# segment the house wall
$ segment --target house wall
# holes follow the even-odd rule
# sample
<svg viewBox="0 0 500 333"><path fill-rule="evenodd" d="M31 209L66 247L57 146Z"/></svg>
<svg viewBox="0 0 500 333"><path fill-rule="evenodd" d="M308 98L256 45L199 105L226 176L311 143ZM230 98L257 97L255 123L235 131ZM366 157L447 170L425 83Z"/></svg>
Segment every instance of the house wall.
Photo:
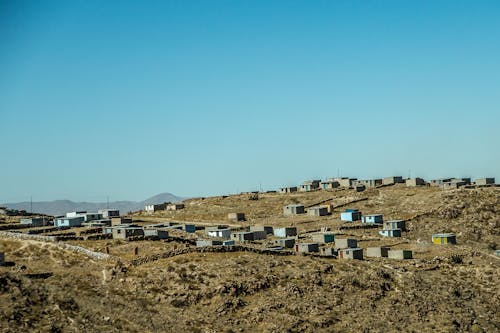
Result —
<svg viewBox="0 0 500 333"><path fill-rule="evenodd" d="M366 256L369 257L388 257L388 253L389 249L388 247L368 247L366 253L367 253Z"/></svg>
<svg viewBox="0 0 500 333"><path fill-rule="evenodd" d="M356 248L357 246L357 240L355 239L344 238L340 238L335 240L335 248L339 249L350 248Z"/></svg>
<svg viewBox="0 0 500 333"><path fill-rule="evenodd" d="M307 209L309 210L307 211L308 215L315 216L324 216L328 215L328 208L326 207L312 207Z"/></svg>
<svg viewBox="0 0 500 333"><path fill-rule="evenodd" d="M389 250L388 253L388 257L392 259L412 259L412 251L408 250Z"/></svg>
<svg viewBox="0 0 500 333"><path fill-rule="evenodd" d="M479 178L475 180L475 184L478 185L484 185L495 184L495 178Z"/></svg>

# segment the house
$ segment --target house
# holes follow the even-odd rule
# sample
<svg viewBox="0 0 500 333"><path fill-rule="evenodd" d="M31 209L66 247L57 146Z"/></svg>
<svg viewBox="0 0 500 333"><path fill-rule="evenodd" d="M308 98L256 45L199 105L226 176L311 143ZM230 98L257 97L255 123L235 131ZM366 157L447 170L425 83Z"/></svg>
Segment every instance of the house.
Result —
<svg viewBox="0 0 500 333"><path fill-rule="evenodd" d="M249 231L265 231L267 235L268 234L273 234L273 227L271 226L253 225L255 226L250 226Z"/></svg>
<svg viewBox="0 0 500 333"><path fill-rule="evenodd" d="M369 214L371 215L366 215L362 216L362 221L363 223L376 224L382 224L383 222L383 215L381 214Z"/></svg>
<svg viewBox="0 0 500 333"><path fill-rule="evenodd" d="M385 229L379 231L379 234L384 237L401 237L402 234L401 229Z"/></svg>
<svg viewBox="0 0 500 333"><path fill-rule="evenodd" d="M357 241L356 239L344 238L337 238L339 239L335 239L335 249L356 248L357 248Z"/></svg>
<svg viewBox="0 0 500 333"><path fill-rule="evenodd" d="M295 227L285 227L283 228L274 228L274 236L279 237L287 237L296 236L297 234L297 228Z"/></svg>
<svg viewBox="0 0 500 333"><path fill-rule="evenodd" d="M182 230L188 233L192 233L196 232L196 225L192 224L185 224L182 226Z"/></svg>
<svg viewBox="0 0 500 333"><path fill-rule="evenodd" d="M84 217L83 216L80 216L76 217L68 217L56 218L54 222L54 226L59 228L62 227L77 227L81 226L84 221Z"/></svg>
<svg viewBox="0 0 500 333"><path fill-rule="evenodd" d="M451 182L463 182L467 185L470 185L471 183L471 178L452 178Z"/></svg>
<svg viewBox="0 0 500 333"><path fill-rule="evenodd" d="M412 259L412 251L410 250L389 250L388 253L388 258L395 259Z"/></svg>
<svg viewBox="0 0 500 333"><path fill-rule="evenodd" d="M144 211L145 210L147 212L153 212L163 210L165 210L166 206L166 204L164 203L160 204L153 204L145 205Z"/></svg>
<svg viewBox="0 0 500 333"><path fill-rule="evenodd" d="M340 259L354 259L363 260L363 249L361 248L346 248L344 249L340 249L339 248L337 257Z"/></svg>
<svg viewBox="0 0 500 333"><path fill-rule="evenodd" d="M240 242L244 242L253 241L255 240L255 236L254 232L235 232L230 234L230 236L232 240Z"/></svg>
<svg viewBox="0 0 500 333"><path fill-rule="evenodd" d="M196 245L197 247L216 246L222 246L223 244L223 242L218 240L206 240L200 239L202 240L196 240ZM229 241L225 241L225 242L229 242ZM234 243L234 241L231 241L232 242ZM234 245L233 243L232 245Z"/></svg>
<svg viewBox="0 0 500 333"><path fill-rule="evenodd" d="M339 182L332 179L327 179L327 180L320 183L320 188L324 190L329 190L334 189L340 186Z"/></svg>
<svg viewBox="0 0 500 333"><path fill-rule="evenodd" d="M168 232L169 231L158 229L145 228L144 231L144 236L148 237L149 236L157 237L160 239L167 239L169 235Z"/></svg>
<svg viewBox="0 0 500 333"><path fill-rule="evenodd" d="M30 225L33 227L37 227L46 226L48 223L47 219L43 217L39 217L35 218L26 218L20 219L20 224L26 225Z"/></svg>
<svg viewBox="0 0 500 333"><path fill-rule="evenodd" d="M104 227L111 226L111 220L107 219L98 219L100 220L96 220L82 223L82 226L89 227Z"/></svg>
<svg viewBox="0 0 500 333"><path fill-rule="evenodd" d="M98 213L102 214L102 218L120 217L120 213L119 210L115 209L101 209L97 211L99 212Z"/></svg>
<svg viewBox="0 0 500 333"><path fill-rule="evenodd" d="M283 207L283 211L284 215L292 215L303 214L305 213L305 209L304 205L296 204L291 204Z"/></svg>
<svg viewBox="0 0 500 333"><path fill-rule="evenodd" d="M338 255L338 251L333 248L321 248L320 250L320 254L321 256L332 257L336 257Z"/></svg>
<svg viewBox="0 0 500 333"><path fill-rule="evenodd" d="M399 183L403 183L405 182L401 176L394 176L390 177L386 177L382 179L382 184L385 185L391 185Z"/></svg>
<svg viewBox="0 0 500 333"><path fill-rule="evenodd" d="M114 226L124 224L130 224L132 223L132 219L131 218L119 217L112 217L111 220L111 225Z"/></svg>
<svg viewBox="0 0 500 333"><path fill-rule="evenodd" d="M303 182L303 184L299 186L299 191L303 192L307 192L312 191L318 189L321 181L319 180L311 180Z"/></svg>
<svg viewBox="0 0 500 333"><path fill-rule="evenodd" d="M334 242L335 238L335 235L332 233L316 233L318 234L313 234L312 237L313 241L319 243L323 244L324 243L329 243Z"/></svg>
<svg viewBox="0 0 500 333"><path fill-rule="evenodd" d="M369 257L388 257L388 251L391 249L388 247L368 247L366 252L366 256Z"/></svg>
<svg viewBox="0 0 500 333"><path fill-rule="evenodd" d="M353 178L344 177L340 178L335 178L333 179L339 183L339 187L346 188L350 188L354 186L357 180L357 178Z"/></svg>
<svg viewBox="0 0 500 333"><path fill-rule="evenodd" d="M450 182L445 182L441 184L441 188L444 190L450 190L457 189L466 185L467 185L467 183L462 181L452 181Z"/></svg>
<svg viewBox="0 0 500 333"><path fill-rule="evenodd" d="M452 178L443 178L441 179L436 179L432 180L429 182L430 186L435 187L441 187L443 183L451 182L452 180Z"/></svg>
<svg viewBox="0 0 500 333"><path fill-rule="evenodd" d="M143 236L145 235L144 230L144 229L140 227L124 226L116 226L118 227L114 227L112 231L113 239L126 239L132 237L138 237Z"/></svg>
<svg viewBox="0 0 500 333"><path fill-rule="evenodd" d="M477 185L486 185L495 184L495 178L479 178L475 180L474 184Z"/></svg>
<svg viewBox="0 0 500 333"><path fill-rule="evenodd" d="M77 211L73 212L70 212L66 213L66 217L78 217L82 216L88 212L85 211Z"/></svg>
<svg viewBox="0 0 500 333"><path fill-rule="evenodd" d="M367 180L357 180L355 184L358 185L363 185L367 188L371 188L376 187L382 185L383 181L382 179L369 179Z"/></svg>
<svg viewBox="0 0 500 333"><path fill-rule="evenodd" d="M210 228L206 230L206 232L207 236L212 237L228 239L232 238L231 237L231 230L228 228L220 228L214 227L216 228Z"/></svg>
<svg viewBox="0 0 500 333"><path fill-rule="evenodd" d="M405 182L407 187L411 187L422 186L426 184L424 179L420 178L409 178L408 180L407 178Z"/></svg>
<svg viewBox="0 0 500 333"><path fill-rule="evenodd" d="M341 221L352 222L361 220L362 213L359 210L355 209L347 209L343 212L341 212Z"/></svg>
<svg viewBox="0 0 500 333"><path fill-rule="evenodd" d="M83 213L84 221L87 222L92 221L99 220L103 218L102 214L98 213Z"/></svg>
<svg viewBox="0 0 500 333"><path fill-rule="evenodd" d="M236 222L241 221L245 221L245 214L243 213L229 213L227 217L228 219L228 221Z"/></svg>
<svg viewBox="0 0 500 333"><path fill-rule="evenodd" d="M443 245L448 244L456 244L456 237L454 233L440 233L436 234L433 234L432 237L432 242L435 244Z"/></svg>
<svg viewBox="0 0 500 333"><path fill-rule="evenodd" d="M319 247L317 243L299 243L295 244L295 251L299 253L312 253L319 252Z"/></svg>
<svg viewBox="0 0 500 333"><path fill-rule="evenodd" d="M173 211L180 210L185 208L185 205L182 203L172 203L174 204L169 204L166 206L166 210L169 211Z"/></svg>
<svg viewBox="0 0 500 333"><path fill-rule="evenodd" d="M296 239L294 238L282 238L274 241L274 244L280 246L284 248L293 248L295 244Z"/></svg>
<svg viewBox="0 0 500 333"><path fill-rule="evenodd" d="M356 184L354 188L356 192L361 192L365 190L366 188L366 186L361 184Z"/></svg>
<svg viewBox="0 0 500 333"><path fill-rule="evenodd" d="M224 240L223 242L222 240L222 245L225 246L233 246L235 245L235 241L233 240Z"/></svg>
<svg viewBox="0 0 500 333"><path fill-rule="evenodd" d="M297 192L297 187L284 187L279 189L279 193L290 193Z"/></svg>
<svg viewBox="0 0 500 333"><path fill-rule="evenodd" d="M392 221L387 221L383 223L383 228L388 230L393 229L399 229L402 231L406 231L406 221L402 220L390 220Z"/></svg>
<svg viewBox="0 0 500 333"><path fill-rule="evenodd" d="M314 207L311 207L307 209L307 214L313 216L325 216L329 214L327 206L318 206Z"/></svg>

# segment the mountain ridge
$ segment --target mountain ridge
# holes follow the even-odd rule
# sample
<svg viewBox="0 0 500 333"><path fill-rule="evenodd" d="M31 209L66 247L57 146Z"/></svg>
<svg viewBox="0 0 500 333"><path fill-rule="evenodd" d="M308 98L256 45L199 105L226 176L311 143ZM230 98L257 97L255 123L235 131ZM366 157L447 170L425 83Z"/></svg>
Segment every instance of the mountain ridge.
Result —
<svg viewBox="0 0 500 333"><path fill-rule="evenodd" d="M76 211L83 211L94 212L100 209L104 209L108 207L114 209L119 209L121 214L144 209L145 205L156 203L171 202L178 202L187 198L180 197L168 192L164 192L153 196L142 201L129 201L125 200L109 202L109 204L106 202L77 202L67 199L61 199L49 201L32 202L33 212L38 213L56 216L59 215L63 215L67 212ZM31 211L31 202L19 202L17 203L4 203L0 205L11 209Z"/></svg>

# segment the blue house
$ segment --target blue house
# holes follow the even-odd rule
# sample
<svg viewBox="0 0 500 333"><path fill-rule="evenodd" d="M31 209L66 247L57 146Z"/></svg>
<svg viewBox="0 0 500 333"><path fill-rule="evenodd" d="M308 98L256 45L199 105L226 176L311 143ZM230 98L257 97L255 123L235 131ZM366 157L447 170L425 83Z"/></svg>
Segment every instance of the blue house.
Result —
<svg viewBox="0 0 500 333"><path fill-rule="evenodd" d="M378 224L382 224L383 222L383 215L381 214L369 214L371 215L366 215L362 216L362 222L365 223Z"/></svg>
<svg viewBox="0 0 500 333"><path fill-rule="evenodd" d="M355 209L347 209L343 212L341 212L341 220L344 221L348 222L359 221L361 220L362 214L359 210Z"/></svg>
<svg viewBox="0 0 500 333"><path fill-rule="evenodd" d="M65 217L57 218L54 223L55 228L56 227L76 227L81 226L84 221L84 217L83 216L80 216L76 217Z"/></svg>

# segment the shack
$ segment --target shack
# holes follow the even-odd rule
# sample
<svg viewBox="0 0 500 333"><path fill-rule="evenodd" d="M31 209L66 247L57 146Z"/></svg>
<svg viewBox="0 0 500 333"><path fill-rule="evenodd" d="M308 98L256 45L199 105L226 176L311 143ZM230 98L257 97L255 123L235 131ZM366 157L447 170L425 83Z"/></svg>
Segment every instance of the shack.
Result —
<svg viewBox="0 0 500 333"><path fill-rule="evenodd" d="M422 186L426 184L424 179L420 178L408 178L410 179L406 179L405 184L406 182L406 186L411 187Z"/></svg>
<svg viewBox="0 0 500 333"><path fill-rule="evenodd" d="M405 182L401 176L394 176L390 177L387 177L383 178L382 183L384 185L393 185L399 183L403 183Z"/></svg>
<svg viewBox="0 0 500 333"><path fill-rule="evenodd" d="M217 246L222 246L223 244L223 242L218 240L210 240L198 239L200 240L196 240L196 246L198 247ZM235 241L231 241L233 244L230 245L234 245L234 242ZM224 242L229 242L227 241L226 241Z"/></svg>
<svg viewBox="0 0 500 333"><path fill-rule="evenodd" d="M320 254L321 256L330 257L336 257L338 255L338 251L333 248L329 248L331 247L327 248L321 248L320 250Z"/></svg>
<svg viewBox="0 0 500 333"><path fill-rule="evenodd" d="M98 213L102 214L102 218L120 217L120 213L119 210L115 209L101 209L97 211L99 212Z"/></svg>
<svg viewBox="0 0 500 333"><path fill-rule="evenodd" d="M320 188L324 190L329 190L334 189L340 186L339 182L332 179L327 179L327 180L320 183Z"/></svg>
<svg viewBox="0 0 500 333"><path fill-rule="evenodd" d="M279 193L290 193L297 192L297 187L284 187L279 189Z"/></svg>
<svg viewBox="0 0 500 333"><path fill-rule="evenodd" d="M299 191L303 192L307 192L312 191L318 189L320 184L321 180L311 180L303 182L303 184L299 186Z"/></svg>
<svg viewBox="0 0 500 333"><path fill-rule="evenodd" d="M307 209L307 211L308 215L315 216L325 216L329 214L327 206L317 206L315 207L311 207Z"/></svg>
<svg viewBox="0 0 500 333"><path fill-rule="evenodd" d="M388 257L388 251L391 249L388 247L368 247L366 252L366 256L369 257Z"/></svg>
<svg viewBox="0 0 500 333"><path fill-rule="evenodd" d="M339 238L335 240L335 248L338 249L353 248L357 248L357 241L356 239L344 238Z"/></svg>
<svg viewBox="0 0 500 333"><path fill-rule="evenodd" d="M299 243L295 244L295 251L299 253L315 253L319 252L319 247L317 243Z"/></svg>
<svg viewBox="0 0 500 333"><path fill-rule="evenodd" d="M283 211L284 215L292 215L303 214L305 213L305 209L304 205L298 204L291 204L283 207Z"/></svg>
<svg viewBox="0 0 500 333"><path fill-rule="evenodd" d="M296 236L297 234L297 228L295 227L285 227L283 228L274 228L274 236L279 237L289 237Z"/></svg>
<svg viewBox="0 0 500 333"><path fill-rule="evenodd" d="M166 205L164 204L166 203L161 203L163 204L153 204L145 205L144 211L145 210L147 212L153 212L163 210L165 210Z"/></svg>
<svg viewBox="0 0 500 333"><path fill-rule="evenodd" d="M326 243L330 243L334 242L335 238L335 235L332 233L316 233L318 234L313 234L312 237L313 241L321 244Z"/></svg>
<svg viewBox="0 0 500 333"><path fill-rule="evenodd" d="M274 241L274 244L280 246L284 248L293 248L295 244L296 239L294 238L281 238L283 239L278 239Z"/></svg>
<svg viewBox="0 0 500 333"><path fill-rule="evenodd" d="M432 237L432 243L441 245L452 244L456 244L456 237L454 233L439 233L437 234L433 234Z"/></svg>
<svg viewBox="0 0 500 333"><path fill-rule="evenodd" d="M112 235L113 235L113 239L127 239L131 237L137 237L144 236L144 229L140 227L126 227L118 226L113 228Z"/></svg>
<svg viewBox="0 0 500 333"><path fill-rule="evenodd" d="M349 222L360 221L361 219L362 214L359 210L355 209L347 209L343 212L341 212L341 221Z"/></svg>
<svg viewBox="0 0 500 333"><path fill-rule="evenodd" d="M54 222L54 226L59 228L62 227L77 227L81 226L84 221L84 217L83 216L80 216L76 217L68 217L56 218Z"/></svg>
<svg viewBox="0 0 500 333"><path fill-rule="evenodd" d="M160 239L167 239L169 235L168 232L169 231L158 229L146 229L148 228L144 229L144 236L150 236L157 237Z"/></svg>
<svg viewBox="0 0 500 333"><path fill-rule="evenodd" d="M185 208L185 205L181 203L172 203L174 204L169 204L166 206L166 210L169 211L173 211L180 210Z"/></svg>
<svg viewBox="0 0 500 333"><path fill-rule="evenodd" d="M43 217L39 217L35 218L26 218L20 219L20 224L27 225L29 225L33 227L37 227L46 226L48 223L47 219Z"/></svg>
<svg viewBox="0 0 500 333"><path fill-rule="evenodd" d="M228 221L235 222L241 221L245 221L245 214L243 213L229 213L227 219L228 217Z"/></svg>
<svg viewBox="0 0 500 333"><path fill-rule="evenodd" d="M249 231L265 231L267 235L268 234L273 234L273 228L272 226L254 225L252 226L250 226Z"/></svg>
<svg viewBox="0 0 500 333"><path fill-rule="evenodd" d="M399 229L402 231L406 231L406 222L403 220L390 220L392 221L387 221L383 223L383 228L388 230L393 229Z"/></svg>
<svg viewBox="0 0 500 333"><path fill-rule="evenodd" d="M381 214L369 214L371 215L366 215L362 216L362 221L363 223L372 224L382 224L383 222L383 215Z"/></svg>
<svg viewBox="0 0 500 333"><path fill-rule="evenodd" d="M490 185L495 184L495 178L479 178L475 180L474 184L477 185Z"/></svg>
<svg viewBox="0 0 500 333"><path fill-rule="evenodd" d="M389 250L388 253L388 257L392 259L412 259L412 251L410 250Z"/></svg>
<svg viewBox="0 0 500 333"><path fill-rule="evenodd" d="M348 248L344 249L339 249L338 251L338 255L337 255L339 259L354 259L363 260L363 249L361 248Z"/></svg>
<svg viewBox="0 0 500 333"><path fill-rule="evenodd" d="M401 237L402 234L401 229L384 229L379 231L379 234L384 237Z"/></svg>
<svg viewBox="0 0 500 333"><path fill-rule="evenodd" d="M111 220L111 225L114 226L125 224L130 224L132 223L132 219L131 218L119 217L112 217Z"/></svg>
<svg viewBox="0 0 500 333"><path fill-rule="evenodd" d="M214 228L210 228L206 229L206 233L208 237L214 237L219 238L230 239L231 237L231 230L228 228L222 228L212 227Z"/></svg>

